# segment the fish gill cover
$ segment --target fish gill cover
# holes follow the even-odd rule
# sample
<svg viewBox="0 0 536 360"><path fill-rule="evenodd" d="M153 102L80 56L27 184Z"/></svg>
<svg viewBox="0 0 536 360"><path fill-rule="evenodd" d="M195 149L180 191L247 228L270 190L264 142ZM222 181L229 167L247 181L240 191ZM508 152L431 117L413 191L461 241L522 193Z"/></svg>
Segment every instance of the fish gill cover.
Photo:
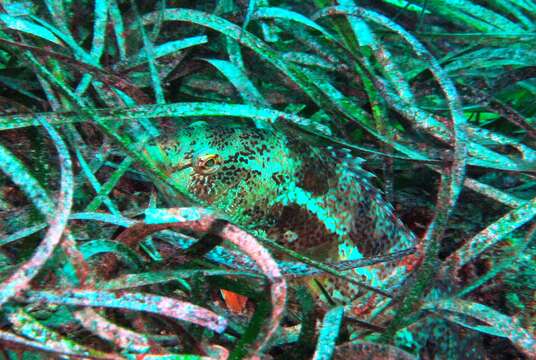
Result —
<svg viewBox="0 0 536 360"><path fill-rule="evenodd" d="M507 0L487 1L220 0L192 1L79 0L5 1L0 4L0 359L90 358L95 359L462 359L527 359L536 357L535 261L536 205L536 2Z"/></svg>

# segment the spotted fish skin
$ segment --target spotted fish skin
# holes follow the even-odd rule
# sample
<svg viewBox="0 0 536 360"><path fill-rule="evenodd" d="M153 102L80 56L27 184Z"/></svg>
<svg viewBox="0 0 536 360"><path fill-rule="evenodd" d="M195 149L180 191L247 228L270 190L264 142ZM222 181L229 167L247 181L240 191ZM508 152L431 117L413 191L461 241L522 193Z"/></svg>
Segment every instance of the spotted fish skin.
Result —
<svg viewBox="0 0 536 360"><path fill-rule="evenodd" d="M322 252L322 260L350 260L386 254L394 250L406 249L415 245L415 237L393 213L392 207L382 199L381 194L370 182L371 175L360 167L355 159L335 155L332 149L314 146L295 133L272 129L259 129L248 123L218 123L200 121L179 129L176 135L161 139L147 150L181 190L190 194L202 204L223 211L233 222L269 237L292 249L312 254L319 253L315 249L329 249L327 253ZM397 265L390 263L352 270L363 280L372 285L386 288L392 285L388 280L389 275ZM341 290L342 297L351 296Z"/></svg>

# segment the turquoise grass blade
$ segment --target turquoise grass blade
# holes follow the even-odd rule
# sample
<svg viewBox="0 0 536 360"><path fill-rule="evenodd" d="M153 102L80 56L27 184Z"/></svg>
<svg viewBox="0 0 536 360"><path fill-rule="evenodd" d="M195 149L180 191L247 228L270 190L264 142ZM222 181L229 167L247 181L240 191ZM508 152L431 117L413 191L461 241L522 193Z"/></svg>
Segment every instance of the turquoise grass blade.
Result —
<svg viewBox="0 0 536 360"><path fill-rule="evenodd" d="M18 240L36 233L37 232L47 227L47 225L45 224L40 224L22 229L12 234L6 236L2 238L0 238L0 246L2 246Z"/></svg>
<svg viewBox="0 0 536 360"><path fill-rule="evenodd" d="M445 2L435 0L428 2L428 6L433 12L450 19L454 22L458 22L465 26L468 26L483 32L498 31L517 31L522 30L519 26L503 16L483 6L477 5L467 0L457 0Z"/></svg>
<svg viewBox="0 0 536 360"><path fill-rule="evenodd" d="M239 67L228 61L213 59L203 59L205 60L221 72L233 85L239 92L246 103L260 107L270 107L268 103L243 71Z"/></svg>
<svg viewBox="0 0 536 360"><path fill-rule="evenodd" d="M85 242L79 246L79 251L83 254L85 261L96 255L107 253L112 253L119 257L131 270L138 271L143 268L143 262L141 258L133 249L122 243L111 240L90 240L92 241Z"/></svg>
<svg viewBox="0 0 536 360"><path fill-rule="evenodd" d="M58 45L63 45L63 42L59 39L54 34L44 27L24 19L19 18L15 17L5 14L0 14L0 20L4 23L7 28L27 33L37 37L41 38Z"/></svg>
<svg viewBox="0 0 536 360"><path fill-rule="evenodd" d="M115 38L119 54L119 59L122 61L126 60L127 55L126 42L126 35L123 20L116 0L109 0L110 2L109 13L110 11L110 18L113 26Z"/></svg>
<svg viewBox="0 0 536 360"><path fill-rule="evenodd" d="M104 51L106 40L106 31L108 20L108 14L109 0L96 0L94 3L94 11L93 36L90 55L94 60L95 63L99 63ZM84 74L80 82L75 91L78 95L85 93L88 87L91 83L92 78L91 74Z"/></svg>
<svg viewBox="0 0 536 360"><path fill-rule="evenodd" d="M155 60L159 58L173 54L181 50L208 43L208 39L206 35L199 35L178 40L170 41L161 45L154 46L153 51L153 56ZM143 64L147 62L147 56L143 48L139 53L131 57L126 58L122 61L114 65L113 68L116 71L124 71Z"/></svg>
<svg viewBox="0 0 536 360"><path fill-rule="evenodd" d="M93 36L90 54L96 59L100 59L104 51L106 39L106 27L108 22L108 18L109 0L95 0L94 8L94 12L95 17L93 25Z"/></svg>
<svg viewBox="0 0 536 360"><path fill-rule="evenodd" d="M98 189L97 195L92 201L86 208L85 211L90 212L96 211L107 198L108 194L110 193L120 180L122 176L126 173L134 161L129 157L127 158L123 160L116 171L112 174L107 182Z"/></svg>
<svg viewBox="0 0 536 360"><path fill-rule="evenodd" d="M257 1L255 0L249 0L248 3L247 10L246 8L246 13L242 27L243 30L246 30L257 7Z"/></svg>
<svg viewBox="0 0 536 360"><path fill-rule="evenodd" d="M165 104L166 102L158 70L156 65L154 53L153 49L153 45L147 34L145 30L144 25L141 21L137 6L135 0L131 0L132 10L133 8L138 28L141 34L144 46L144 53L147 59L148 64L152 82L152 85L156 100L156 103L161 104ZM159 12L160 14L163 12Z"/></svg>
<svg viewBox="0 0 536 360"><path fill-rule="evenodd" d="M313 359L316 360L327 360L331 359L335 350L335 344L339 334L344 313L344 307L336 307L329 310L324 317L320 331Z"/></svg>
<svg viewBox="0 0 536 360"><path fill-rule="evenodd" d="M296 22L305 26L316 30L323 34L326 38L333 42L337 42L336 38L332 35L323 27L319 25L312 20L301 14L287 9L276 7L261 7L257 8L253 14L252 19L276 19L288 21L292 21Z"/></svg>
<svg viewBox="0 0 536 360"><path fill-rule="evenodd" d="M128 227L136 223L136 221L127 218L120 215L114 215L105 213L95 212L79 212L77 213L72 213L70 217L71 220L77 220L96 221L108 223L119 226L124 227Z"/></svg>
<svg viewBox="0 0 536 360"><path fill-rule="evenodd" d="M103 193L100 193L102 187L98 180L93 173L90 166L86 161L80 151L76 147L75 151L77 158L79 164L85 176L88 180L91 185L94 189L100 196L99 197L104 203L113 215L119 215L119 211L115 205L107 195Z"/></svg>
<svg viewBox="0 0 536 360"><path fill-rule="evenodd" d="M76 41L72 36L69 31L65 32L50 24L44 20L38 17L32 16L32 19L39 23L40 25L44 27L50 31L57 37L67 45L73 52L73 54L77 60L96 67L101 69L101 67L85 49L79 45Z"/></svg>

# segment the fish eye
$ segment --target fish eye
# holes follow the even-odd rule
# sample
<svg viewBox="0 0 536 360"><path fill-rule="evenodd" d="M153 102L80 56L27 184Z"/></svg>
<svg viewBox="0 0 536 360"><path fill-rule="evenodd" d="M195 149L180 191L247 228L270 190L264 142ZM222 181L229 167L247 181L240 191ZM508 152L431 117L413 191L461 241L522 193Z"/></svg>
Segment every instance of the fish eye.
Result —
<svg viewBox="0 0 536 360"><path fill-rule="evenodd" d="M205 175L209 175L217 172L220 168L223 161L219 155L215 154L206 154L208 155L203 155L196 158L193 165L195 172Z"/></svg>

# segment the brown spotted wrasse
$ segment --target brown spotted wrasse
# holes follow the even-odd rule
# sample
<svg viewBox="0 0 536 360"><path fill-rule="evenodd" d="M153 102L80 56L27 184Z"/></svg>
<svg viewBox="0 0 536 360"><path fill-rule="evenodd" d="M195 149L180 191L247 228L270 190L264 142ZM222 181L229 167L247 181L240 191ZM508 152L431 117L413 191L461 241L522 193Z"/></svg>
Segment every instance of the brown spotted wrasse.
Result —
<svg viewBox="0 0 536 360"><path fill-rule="evenodd" d="M204 206L213 208L226 215L227 219L250 230L252 233L270 238L287 247L322 261L354 260L378 256L414 247L416 242L415 237L394 214L391 205L384 201L380 191L371 184L371 174L360 167L362 160L348 155L344 156L330 147L313 145L296 131L267 128L261 129L247 122L198 121L179 128L176 133L160 138L147 148L147 152L169 176L175 185ZM347 270L360 281L380 289L391 290L400 285L408 272L407 259L399 258L394 261ZM361 295L359 288L332 276L313 283L323 288L314 290L321 296L329 296L331 302L346 302Z"/></svg>

